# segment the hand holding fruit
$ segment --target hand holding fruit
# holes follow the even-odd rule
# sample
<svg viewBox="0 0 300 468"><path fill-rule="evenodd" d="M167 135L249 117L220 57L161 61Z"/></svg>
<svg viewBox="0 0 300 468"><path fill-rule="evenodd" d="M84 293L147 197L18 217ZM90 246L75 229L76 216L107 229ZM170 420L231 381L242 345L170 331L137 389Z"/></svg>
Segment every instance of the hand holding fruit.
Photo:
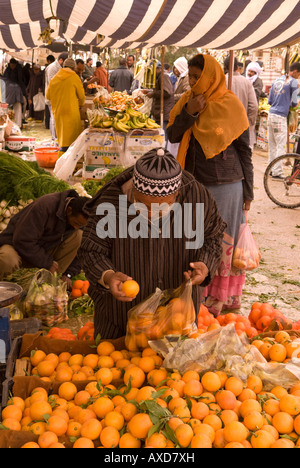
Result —
<svg viewBox="0 0 300 468"><path fill-rule="evenodd" d="M103 278L105 283L109 286L109 289L111 293L118 301L125 302L130 302L135 298L133 297L128 297L122 289L123 283L129 280L132 280L132 278L120 272L114 272L110 271L105 274L104 278Z"/></svg>
<svg viewBox="0 0 300 468"><path fill-rule="evenodd" d="M202 284L205 279L208 275L209 271L206 265L202 262L193 262L195 263L190 263L190 267L193 269L186 272L184 272L184 276L186 280L187 280L191 279L193 285Z"/></svg>

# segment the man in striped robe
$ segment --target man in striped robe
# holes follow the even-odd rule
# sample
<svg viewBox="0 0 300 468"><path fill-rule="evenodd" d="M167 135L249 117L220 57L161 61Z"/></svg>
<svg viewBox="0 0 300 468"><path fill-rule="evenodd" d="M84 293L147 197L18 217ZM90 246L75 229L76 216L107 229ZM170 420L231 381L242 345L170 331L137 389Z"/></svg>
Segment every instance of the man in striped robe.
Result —
<svg viewBox="0 0 300 468"><path fill-rule="evenodd" d="M88 223L84 230L82 242L78 255L83 269L90 283L89 294L94 301L95 309L94 323L96 337L99 333L102 339L118 338L126 335L127 316L130 309L144 300L158 288L162 290L179 287L185 280L191 278L193 285L193 299L197 318L202 298L202 291L211 281L219 265L222 251L223 232L226 226L219 213L213 198L205 187L186 171L182 171L180 165L172 155L161 148L156 150L151 150L138 160L135 166L127 169L104 186L85 206L85 210L89 217ZM149 219L153 203L165 203L166 211L161 213L168 215L170 224L169 236L163 236L163 222L166 217L160 217L157 233L153 227L154 219ZM146 234L144 225L144 235L134 235L130 235L132 224L137 217L137 212L132 208L137 202L142 203L147 207L146 222ZM201 205L203 209L201 219L204 242L192 248L189 243L191 239L185 228L189 222L197 237L197 209ZM140 291L137 297L132 299L125 296L121 289L122 283L131 277L140 284ZM177 212L169 209L174 203L182 209L182 236L174 235ZM116 212L116 224L106 226L108 230L103 236L103 222L111 205ZM125 207L120 205L120 197L126 200ZM185 209L186 205L192 207L187 216Z"/></svg>

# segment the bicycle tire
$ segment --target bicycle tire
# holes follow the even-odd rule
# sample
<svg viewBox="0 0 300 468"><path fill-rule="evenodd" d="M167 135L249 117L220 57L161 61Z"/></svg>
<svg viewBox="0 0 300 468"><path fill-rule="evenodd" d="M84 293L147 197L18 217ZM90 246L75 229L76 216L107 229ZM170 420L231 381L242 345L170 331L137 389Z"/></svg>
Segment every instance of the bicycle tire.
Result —
<svg viewBox="0 0 300 468"><path fill-rule="evenodd" d="M283 208L294 209L300 207L300 186L299 189L299 202L293 204L289 204L282 201L278 199L270 187L271 173L273 168L276 164L281 163L286 159L292 160L296 160L300 162L300 154L294 153L287 153L273 160L267 167L264 174L264 187L266 192L268 196L274 203ZM282 184L284 185L284 180L282 180Z"/></svg>

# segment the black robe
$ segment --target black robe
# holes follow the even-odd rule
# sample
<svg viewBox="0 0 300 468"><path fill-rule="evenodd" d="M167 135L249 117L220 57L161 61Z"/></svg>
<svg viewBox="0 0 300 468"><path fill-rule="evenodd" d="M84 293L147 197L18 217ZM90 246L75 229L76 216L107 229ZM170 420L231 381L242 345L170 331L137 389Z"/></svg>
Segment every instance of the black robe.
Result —
<svg viewBox="0 0 300 468"><path fill-rule="evenodd" d="M186 249L187 238L177 238L173 235L168 238L150 238L140 238L134 239L129 236L120 239L117 225L117 235L114 239L109 238L103 239L97 236L96 227L102 216L95 215L98 205L102 203L109 203L114 205L118 214L119 195L124 195L122 186L131 179L133 174L133 168L129 168L103 187L92 200L87 203L85 207L89 217L88 224L84 229L81 247L78 252L78 256L85 274L90 282L89 293L95 303L95 337L100 333L102 339L117 338L125 335L128 311L135 305L143 301L158 288L162 290L179 287L184 282L184 272L190 269L189 262L204 262L208 268L209 274L201 286L193 286L193 299L197 316L201 304L203 287L207 286L212 279L218 267L221 256L223 233L226 226L219 214L215 201L208 191L187 172L183 172L183 183L178 196L177 203L191 203L194 209L197 203L204 203L204 246L196 250ZM130 276L140 284L140 293L135 301L128 303L117 301L108 290L99 284L103 272L110 269L121 272ZM128 223L132 219L128 214ZM173 233L171 217L171 234Z"/></svg>

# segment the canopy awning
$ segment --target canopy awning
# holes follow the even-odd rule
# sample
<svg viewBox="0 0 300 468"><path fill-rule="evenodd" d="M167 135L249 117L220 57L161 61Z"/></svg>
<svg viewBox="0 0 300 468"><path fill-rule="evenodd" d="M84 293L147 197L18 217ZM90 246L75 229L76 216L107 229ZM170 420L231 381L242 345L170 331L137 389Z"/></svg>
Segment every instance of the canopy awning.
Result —
<svg viewBox="0 0 300 468"><path fill-rule="evenodd" d="M126 48L140 48L144 46L152 47L163 45L171 45L181 47L199 47L207 49L262 49L278 47L293 43L299 38L300 24L300 0L294 0L125 0L0 0L0 48L9 51L15 51L37 47L43 44L39 36L48 25L47 19L54 18L50 23L53 38L60 37L72 42L87 45L97 45L101 47ZM99 35L104 36L99 43Z"/></svg>

